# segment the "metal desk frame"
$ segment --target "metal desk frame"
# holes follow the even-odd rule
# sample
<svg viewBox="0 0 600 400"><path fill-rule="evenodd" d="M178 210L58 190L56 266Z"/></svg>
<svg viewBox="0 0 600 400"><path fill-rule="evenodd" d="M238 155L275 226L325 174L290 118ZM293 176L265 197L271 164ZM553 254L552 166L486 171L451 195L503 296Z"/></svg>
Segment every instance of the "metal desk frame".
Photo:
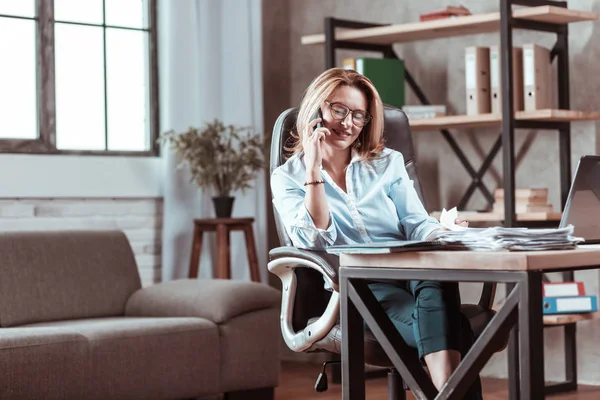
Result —
<svg viewBox="0 0 600 400"><path fill-rule="evenodd" d="M344 400L365 399L363 340L364 342L363 321L365 321L400 374L418 399L460 399L492 355L494 339L506 334L512 329L508 350L509 354L509 389L510 399L543 399L545 395L544 382L543 322L542 309L542 280L543 270L526 271L475 270L425 269L379 267L340 267L341 316L342 334L345 339L342 344L342 380ZM368 287L366 280L426 280L472 282L495 282L508 284L509 293L505 302L492 320L484 330L443 389L439 394L417 359L406 356L403 350L408 346L397 331ZM583 266L550 271L555 272L571 270L595 269L600 266Z"/></svg>

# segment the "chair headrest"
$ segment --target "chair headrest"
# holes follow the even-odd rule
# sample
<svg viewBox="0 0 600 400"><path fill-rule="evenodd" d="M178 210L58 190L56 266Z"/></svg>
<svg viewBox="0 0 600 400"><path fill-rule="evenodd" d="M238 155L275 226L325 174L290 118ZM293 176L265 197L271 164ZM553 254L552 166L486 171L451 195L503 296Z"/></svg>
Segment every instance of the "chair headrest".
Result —
<svg viewBox="0 0 600 400"><path fill-rule="evenodd" d="M384 108L384 135L386 147L402 152L406 165L414 161L414 149L412 135L407 117L403 111L395 107L386 105ZM291 145L291 132L295 131L296 120L298 115L298 108L290 108L281 113L274 125L271 146L270 173L286 161L286 154L284 147Z"/></svg>

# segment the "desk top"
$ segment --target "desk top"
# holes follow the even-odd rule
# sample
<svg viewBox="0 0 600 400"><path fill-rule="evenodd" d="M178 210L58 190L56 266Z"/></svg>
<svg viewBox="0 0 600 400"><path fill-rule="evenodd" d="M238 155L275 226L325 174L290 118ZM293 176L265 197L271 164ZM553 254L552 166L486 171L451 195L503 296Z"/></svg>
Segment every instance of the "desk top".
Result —
<svg viewBox="0 0 600 400"><path fill-rule="evenodd" d="M600 266L600 247L580 247L574 250L550 251L526 251L520 252L498 251L435 251L405 252L386 254L340 254L340 266L347 267L371 267L394 268L427 269L495 270L502 271L552 270L570 268L575 269L585 267Z"/></svg>

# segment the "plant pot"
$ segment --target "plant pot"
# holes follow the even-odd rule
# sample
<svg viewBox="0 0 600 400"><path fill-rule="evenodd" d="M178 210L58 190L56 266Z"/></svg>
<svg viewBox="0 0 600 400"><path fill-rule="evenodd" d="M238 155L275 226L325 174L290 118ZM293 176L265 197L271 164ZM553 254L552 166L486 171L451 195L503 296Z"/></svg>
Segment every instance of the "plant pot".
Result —
<svg viewBox="0 0 600 400"><path fill-rule="evenodd" d="M223 196L212 197L215 210L216 218L230 218L232 213L233 204L235 199L235 197Z"/></svg>

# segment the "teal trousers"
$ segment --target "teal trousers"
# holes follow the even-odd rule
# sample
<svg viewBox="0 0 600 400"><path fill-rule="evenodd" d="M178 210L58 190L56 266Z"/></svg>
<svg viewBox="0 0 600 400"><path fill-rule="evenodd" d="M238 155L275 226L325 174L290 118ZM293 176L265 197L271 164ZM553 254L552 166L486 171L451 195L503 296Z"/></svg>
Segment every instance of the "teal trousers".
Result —
<svg viewBox="0 0 600 400"><path fill-rule="evenodd" d="M428 354L443 350L457 350L464 357L474 341L474 336L467 318L460 310L461 303L458 283L453 282L413 281L404 281L374 282L368 285L402 337L408 345L417 349L421 359ZM481 383L479 377L464 398L469 399L481 399Z"/></svg>

